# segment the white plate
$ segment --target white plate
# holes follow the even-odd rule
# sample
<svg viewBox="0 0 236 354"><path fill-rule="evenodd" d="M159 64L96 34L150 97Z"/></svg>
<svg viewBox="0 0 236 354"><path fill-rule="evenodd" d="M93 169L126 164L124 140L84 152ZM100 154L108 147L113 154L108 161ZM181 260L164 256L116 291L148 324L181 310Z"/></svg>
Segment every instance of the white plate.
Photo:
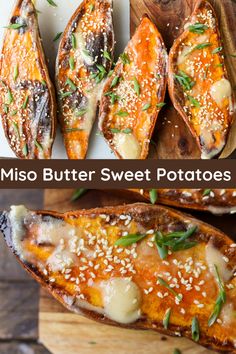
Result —
<svg viewBox="0 0 236 354"><path fill-rule="evenodd" d="M58 44L54 43L53 39L56 33L63 31L73 13L82 1L80 0L54 0L58 4L57 8L50 6L46 0L35 0L36 7L41 13L39 16L39 24L44 47L49 63L51 75L52 79L54 76L54 69L56 54L57 54ZM116 38L116 54L117 56L122 53L129 39L129 20L130 16L129 7L129 0L114 0L114 18ZM90 142L90 146L88 156L89 159L114 159L114 156L102 137L98 135L97 125L96 123ZM2 45L4 31L3 27L7 25L15 2L15 0L0 0L0 48ZM59 158L63 159L67 158L64 147L60 131L58 129L55 143L53 149L53 158ZM0 156L3 157L15 157L15 156L8 144L3 131L2 124L0 124L0 139L1 143Z"/></svg>

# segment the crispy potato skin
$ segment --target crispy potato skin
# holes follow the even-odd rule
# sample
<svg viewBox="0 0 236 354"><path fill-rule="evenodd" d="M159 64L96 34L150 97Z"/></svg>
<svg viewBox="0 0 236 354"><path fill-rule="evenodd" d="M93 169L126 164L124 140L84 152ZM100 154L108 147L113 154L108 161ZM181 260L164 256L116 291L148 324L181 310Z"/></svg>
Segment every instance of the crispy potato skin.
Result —
<svg viewBox="0 0 236 354"><path fill-rule="evenodd" d="M141 159L146 159L148 154L150 141L161 107L157 107L157 104L164 103L167 80L166 76L167 66L167 55L165 46L161 35L156 27L147 16L144 16L132 39L125 50L125 59L119 59L112 75L107 81L103 93L100 107L99 122L100 129L108 143L119 159L125 159L130 158ZM115 144L115 140L119 132L134 137L138 146L136 152L128 153L129 156L125 156ZM127 144L127 150L131 149L130 144Z"/></svg>
<svg viewBox="0 0 236 354"><path fill-rule="evenodd" d="M0 112L2 119L5 134L12 149L18 158L27 159L49 159L51 156L52 145L55 137L56 119L56 101L54 88L50 79L40 37L36 12L31 0L18 0L11 17L10 25L19 24L23 26L18 29L14 29L10 28L6 29L0 62Z"/></svg>
<svg viewBox="0 0 236 354"><path fill-rule="evenodd" d="M219 190L219 189L206 190L202 189L187 189L183 190L179 189L157 189L157 199L156 203L176 207L202 211L208 211L217 214L227 214L231 212L236 211L236 190L234 189ZM149 190L139 189L133 189L128 191L134 195L139 196L143 200L150 200L150 195ZM127 189L122 192L127 193Z"/></svg>
<svg viewBox="0 0 236 354"><path fill-rule="evenodd" d="M63 132L65 145L69 159L85 159L87 152L89 143L89 139L96 116L101 94L107 73L110 71L114 54L114 35L112 13L112 0L84 0L70 20L64 33L60 44L56 67L56 78L59 102L61 127ZM69 78L73 84L68 86ZM108 52L110 58L103 53ZM100 72L104 72L103 73L99 79Z"/></svg>
<svg viewBox="0 0 236 354"><path fill-rule="evenodd" d="M218 290L216 281L206 264L205 253L206 246L209 242L223 255L229 258L227 266L232 271L235 267L236 255L235 248L230 247L232 242L226 235L214 228L185 214L160 206L153 206L139 203L130 205L89 210L84 210L62 214L51 212L38 211L24 220L25 233L21 238L21 252L18 251L12 239L12 226L7 211L0 216L0 225L8 245L13 251L26 269L56 298L70 310L84 315L99 322L136 329L152 329L162 333L175 336L177 333L191 339L191 322L193 317L197 316L200 327L200 337L199 344L221 352L235 353L234 343L236 333L235 324L225 325L216 323L211 327L207 327L207 321L212 311L217 295ZM124 326L111 320L105 316L83 308L75 301L78 290L72 280L65 280L64 275L58 272L52 272L48 269L47 261L58 245L39 240L37 234L41 222L50 220L64 221L66 225L90 232L96 236L96 242L89 249L94 251L99 239L103 240L105 234L109 246L113 245L125 229L121 215L130 217L129 231L133 233L142 230L158 229L163 232L178 231L186 229L187 225L194 225L199 228L190 240L197 241L196 247L183 251L175 252L167 258L168 263L163 263L159 257L156 248L147 246L150 239L141 241L136 247L137 257L132 261L135 271L135 275L128 271L123 277L132 276L133 280L142 291L142 317L134 323ZM206 265L197 278L194 277L193 285L205 280L204 287L200 291L194 286L187 292L182 284L177 291L183 295L183 299L180 305L176 304L174 298L171 294L163 299L157 296L157 292L166 293L166 289L156 284L155 273L168 272L178 279L176 261L184 263L189 258L198 264L193 267L199 268L200 264ZM90 276L89 271L84 271L85 282L80 283L80 294L83 293L87 301L94 306L102 306L101 294L92 287L88 286L87 281ZM103 263L104 259L99 257L93 261L101 267L95 271L95 282L107 280L113 277L120 277L120 266L112 261L113 268L112 272L106 272ZM78 277L78 267L84 265L82 258L87 257L83 254L80 258L78 257L76 266L72 266L71 277ZM225 287L227 299L234 307L236 303L235 290ZM165 313L168 308L172 309L168 330L164 330L162 322ZM130 257L124 250L117 254L113 247L112 256L116 255L123 259ZM149 288L152 283L155 290L145 295L145 289ZM197 300L205 306L200 308L193 301ZM235 277L228 282L236 286ZM189 277L182 268L182 277ZM28 256L26 260L22 257L25 251ZM179 309L185 308L184 315ZM205 292L207 296L203 297L201 291ZM69 236L65 234L65 238Z"/></svg>
<svg viewBox="0 0 236 354"><path fill-rule="evenodd" d="M231 88L231 93L224 96L219 101L214 98L216 91L213 85L220 82L223 79L228 80L228 76L223 55L223 45L220 34L218 21L214 10L208 1L204 0L199 0L197 4L192 16L186 25L183 33L175 42L170 52L169 59L169 92L174 105L188 126L193 136L197 143L203 159L207 159L215 157L220 154L226 143L229 131L231 127L233 119L233 113L234 99ZM193 86L189 89L185 89L178 81L175 75L180 75L181 71L187 74ZM199 24L206 26L201 33L191 32L188 26ZM196 46L209 43L209 46L197 49Z"/></svg>

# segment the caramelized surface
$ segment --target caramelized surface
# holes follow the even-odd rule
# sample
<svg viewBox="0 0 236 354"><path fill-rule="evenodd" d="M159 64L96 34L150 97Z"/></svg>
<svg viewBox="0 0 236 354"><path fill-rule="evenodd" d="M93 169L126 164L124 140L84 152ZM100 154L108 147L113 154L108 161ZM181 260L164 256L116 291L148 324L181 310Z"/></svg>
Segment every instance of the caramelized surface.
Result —
<svg viewBox="0 0 236 354"><path fill-rule="evenodd" d="M201 210L205 210L213 213L214 214L232 214L236 213L236 189L157 189L156 192L156 203L157 203L184 208L194 209ZM136 190L132 190L132 192L138 193L146 199L150 201L150 190L137 189Z"/></svg>
<svg viewBox="0 0 236 354"><path fill-rule="evenodd" d="M30 0L19 0L16 5L11 18L10 23L5 35L0 63L0 112L6 136L13 151L18 158L32 159L51 158L51 149L54 138L56 113L56 106L54 89L50 80L39 35L37 17L33 4Z"/></svg>
<svg viewBox="0 0 236 354"><path fill-rule="evenodd" d="M84 0L72 17L65 31L60 45L57 62L56 75L59 99L60 103L60 117L61 125L68 157L71 159L83 159L86 157L89 141L90 134L96 117L98 104L100 100L101 92L104 84L104 80L110 70L113 61L114 41L112 14L112 0Z"/></svg>
<svg viewBox="0 0 236 354"><path fill-rule="evenodd" d="M169 66L170 70L169 81L169 91L176 109L179 111L187 123L200 148L202 154L202 158L211 158L219 154L226 144L228 133L231 127L233 110L233 101L232 88L229 81L225 64L223 44L220 37L217 18L213 9L208 1L200 0L197 4L194 12L190 20L186 23L184 32L176 41L171 50L169 58ZM185 82L182 81L184 76Z"/></svg>
<svg viewBox="0 0 236 354"><path fill-rule="evenodd" d="M8 243L28 270L66 306L73 311L77 312L81 311L90 317L110 323L122 325L122 323L112 321L104 311L106 299L103 292L103 285L113 279L124 279L137 285L141 295L139 320L130 323L128 327L154 329L169 334L191 338L191 326L194 316L198 319L200 330L200 344L224 351L233 350L236 336L235 318L234 314L236 301L234 269L236 257L235 246L228 237L212 227L183 214L161 207L142 204L61 214L54 213L26 212L23 219L13 217L11 212L1 217L1 225ZM161 259L154 241L154 233L158 231L164 235L174 232L186 231L196 225L197 229L188 240L197 244L191 248L179 251L170 250L166 259ZM225 288L226 300L216 322L210 328L208 324L209 318L214 308L219 291L219 286L212 268L216 263ZM114 245L116 241L127 234L146 234L144 239L127 247ZM163 327L163 319L168 308L172 311L167 331ZM18 226L23 225L23 234L17 236L16 219ZM213 250L214 264L209 261L209 249ZM172 290L159 283L158 278L163 279ZM8 226L12 227L11 239L7 236Z"/></svg>
<svg viewBox="0 0 236 354"><path fill-rule="evenodd" d="M164 103L166 86L166 64L167 56L165 47L160 34L155 26L148 17L144 17L141 22L135 34L129 43L124 54L120 57L112 75L107 81L104 90L100 110L100 128L106 140L119 158L128 159L146 159L149 149L149 145L155 125L159 111Z"/></svg>

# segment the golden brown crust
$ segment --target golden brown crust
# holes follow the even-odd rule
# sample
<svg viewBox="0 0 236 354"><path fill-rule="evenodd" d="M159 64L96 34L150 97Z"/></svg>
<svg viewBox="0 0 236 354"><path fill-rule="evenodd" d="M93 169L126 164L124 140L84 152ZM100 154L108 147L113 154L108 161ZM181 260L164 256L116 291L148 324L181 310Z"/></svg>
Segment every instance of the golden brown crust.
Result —
<svg viewBox="0 0 236 354"><path fill-rule="evenodd" d="M60 120L67 154L70 159L84 159L87 153L91 131L96 117L102 89L104 84L104 80L111 68L114 54L114 35L112 13L112 0L84 0L73 15L68 24L62 38L58 53L56 68L56 79L59 99L60 113Z"/></svg>
<svg viewBox="0 0 236 354"><path fill-rule="evenodd" d="M190 216L164 207L141 204L85 210L61 214L56 212L40 211L24 219L25 234L21 236L21 253L12 239L12 226L9 213L1 214L0 225L8 243L27 270L65 306L70 310L76 312L103 323L136 329L152 329L168 335L180 335L191 339L191 323L193 316L198 316L200 327L200 344L210 348L224 352L235 352L233 341L235 336L234 325L229 332L227 325L216 323L211 327L207 327L207 319L212 310L217 294L217 284L210 272L205 262L205 247L210 244L227 259L227 270L235 270L236 253L231 241L226 235L209 225L195 219ZM122 277L132 277L134 282L144 291L142 301L142 316L135 322L127 325L119 323L102 314L90 309L85 309L80 303L75 301L77 295L85 294L85 300L95 306L101 306L101 300L91 284L91 278L87 286L82 280L79 284L79 293L72 277L76 277L74 265L69 267L73 270L65 273L65 278L56 272L52 273L48 267L48 259L58 247L47 242L45 238L46 235L39 232L40 242L36 233L40 224L52 220L64 220L67 226L72 226L87 232L86 238L92 240L90 233L96 235L97 242L88 248L94 251L102 241L104 250L114 244L124 230L128 229L127 218L129 218L131 230L141 230L160 229L163 233L185 229L193 225L197 226L197 230L189 240L197 242L196 246L187 250L176 252L166 258L166 264L158 258L157 250L151 246L151 238L140 242L137 246L131 246L130 251L135 249L137 254L131 263L134 267L135 272L133 275L131 269ZM170 296L163 299L155 295L157 291L163 293L164 289L155 283L153 292L150 288L150 293L145 292L149 287L146 282L153 282L156 266L158 275L167 273L178 278L175 268L189 261L193 262L194 266L189 266L188 272L199 272L197 278L193 275L193 289L185 293L183 284L175 290L183 294L183 299L179 306ZM109 265L104 268L93 270L95 277L95 281L108 280L112 277L117 277L121 269L119 263L109 261ZM225 285L227 301L235 306L236 300L234 287L236 278L231 278ZM168 329L164 329L162 324L163 314L171 306L172 312ZM88 249L87 241L85 241L83 254L77 259L85 269L91 263L84 263ZM115 246L111 254L113 259L115 254L118 260L124 252L124 260L133 256L121 249L118 254ZM188 276L184 269L178 271L185 280ZM98 254L93 261L92 267L100 263ZM83 276L87 279L92 275L83 269ZM200 285L203 279L208 279L199 293ZM113 264L113 270L108 273L106 267ZM203 306L199 307L195 299L201 299ZM68 234L64 233L64 240L61 244L68 238ZM202 298L201 291L205 291L207 295ZM105 230L109 233L109 237L105 237ZM104 244L106 238L110 245Z"/></svg>
<svg viewBox="0 0 236 354"><path fill-rule="evenodd" d="M230 85L223 55L223 44L220 35L218 21L214 10L208 1L204 0L199 0L196 5L195 9L188 23L186 23L184 32L175 42L170 52L169 59L169 92L174 105L188 126L197 145L201 153L202 158L211 158L219 155L226 143L228 134L232 124L234 100Z"/></svg>
<svg viewBox="0 0 236 354"><path fill-rule="evenodd" d="M38 27L37 15L31 0L18 0L12 14L9 26L6 30L0 63L0 112L6 137L12 149L17 157L24 159L49 159L51 156L52 145L55 137L56 123L56 101L54 88L50 79Z"/></svg>
<svg viewBox="0 0 236 354"><path fill-rule="evenodd" d="M129 190L133 195L138 196L142 199L147 201L151 199L150 196L151 191L155 191L156 195L155 199L157 204L163 204L168 206L172 206L176 207L202 211L207 211L212 213L221 215L224 214L232 214L236 213L236 189L159 189L155 190L137 189L133 189ZM127 189L122 192L126 193Z"/></svg>
<svg viewBox="0 0 236 354"><path fill-rule="evenodd" d="M150 141L154 130L158 115L164 103L167 80L166 76L167 64L167 55L165 46L161 35L156 27L148 17L144 16L133 37L124 52L120 57L111 76L107 81L103 93L100 108L99 121L100 129L111 148L120 159L146 159L148 154Z"/></svg>

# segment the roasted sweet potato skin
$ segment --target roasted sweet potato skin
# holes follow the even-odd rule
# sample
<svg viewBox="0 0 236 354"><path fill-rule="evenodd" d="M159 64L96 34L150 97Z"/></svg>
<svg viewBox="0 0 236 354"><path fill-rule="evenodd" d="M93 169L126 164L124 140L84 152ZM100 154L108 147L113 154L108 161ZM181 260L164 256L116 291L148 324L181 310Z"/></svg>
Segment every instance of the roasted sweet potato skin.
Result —
<svg viewBox="0 0 236 354"><path fill-rule="evenodd" d="M99 102L106 77L111 68L114 54L114 34L112 12L112 0L84 0L70 20L64 33L60 44L56 67L56 78L59 102L60 114L60 121L66 149L69 159L85 159L87 152L89 143L89 139L95 119L96 119Z"/></svg>
<svg viewBox="0 0 236 354"><path fill-rule="evenodd" d="M113 73L106 83L103 93L100 107L99 122L100 129L106 140L119 159L146 159L148 154L150 142L159 112L164 104L167 79L166 75L167 67L167 55L165 46L160 33L156 27L147 16L144 16L133 37L124 52L120 57L116 65Z"/></svg>
<svg viewBox="0 0 236 354"><path fill-rule="evenodd" d="M230 214L236 213L236 189L158 189L153 193L156 193L155 202L158 204L163 204L168 206L172 206L176 207L202 211L207 211L217 215ZM129 192L143 200L147 200L151 201L150 195L154 190L137 189L133 189L128 191L126 190L122 191L125 193Z"/></svg>
<svg viewBox="0 0 236 354"><path fill-rule="evenodd" d="M235 318L228 324L222 310L222 318L212 326L208 328L207 321L213 309L218 291L217 283L209 268L206 258L206 248L210 245L226 259L227 272L233 273L235 267L236 255L234 245L226 235L212 227L189 216L164 207L141 204L130 205L89 210L85 210L63 214L52 212L28 212L21 209L21 215L17 222L17 230L21 231L16 243L15 226L11 213L5 212L1 215L0 224L8 245L13 251L26 269L63 304L69 309L77 313L82 313L88 317L104 323L137 329L153 329L165 334L184 336L191 339L191 323L194 316L198 318L200 329L200 336L199 343L207 347L224 352L235 352ZM126 324L112 320L103 313L95 311L96 307L101 309L103 305L103 300L97 284L117 277L130 279L138 285L142 296L140 317L132 323ZM163 233L187 230L194 224L197 228L189 241L197 243L193 248L170 253L165 260L161 260L152 239L152 230L158 230ZM76 249L71 257L77 257L64 271L52 270L53 258L60 247L67 252L69 244ZM138 232L148 233L147 238L127 248L113 245L126 231L133 234ZM235 305L235 279L231 274L225 282L226 300L225 306L229 305L232 312ZM179 303L170 291L156 282L157 276L165 278L169 282L178 285L171 288L183 296ZM166 330L162 322L167 309L171 308L171 316ZM48 239L45 231L59 225ZM84 302L88 303L94 307L84 306ZM92 258L92 253L96 250L96 257ZM192 282L185 282L192 277Z"/></svg>
<svg viewBox="0 0 236 354"><path fill-rule="evenodd" d="M218 156L225 146L230 129L233 121L234 103L234 99L231 85L229 81L223 53L223 45L219 30L219 26L215 12L213 8L209 2L205 0L199 0L191 18L186 24L183 34L176 40L170 52L169 59L169 92L174 105L188 126L200 150L202 159L208 159Z"/></svg>
<svg viewBox="0 0 236 354"><path fill-rule="evenodd" d="M56 115L56 101L54 88L50 80L42 45L39 31L36 11L31 0L18 0L11 17L9 26L6 30L0 61L0 112L6 137L12 149L18 158L27 159L49 159L51 156L52 145L55 137Z"/></svg>

